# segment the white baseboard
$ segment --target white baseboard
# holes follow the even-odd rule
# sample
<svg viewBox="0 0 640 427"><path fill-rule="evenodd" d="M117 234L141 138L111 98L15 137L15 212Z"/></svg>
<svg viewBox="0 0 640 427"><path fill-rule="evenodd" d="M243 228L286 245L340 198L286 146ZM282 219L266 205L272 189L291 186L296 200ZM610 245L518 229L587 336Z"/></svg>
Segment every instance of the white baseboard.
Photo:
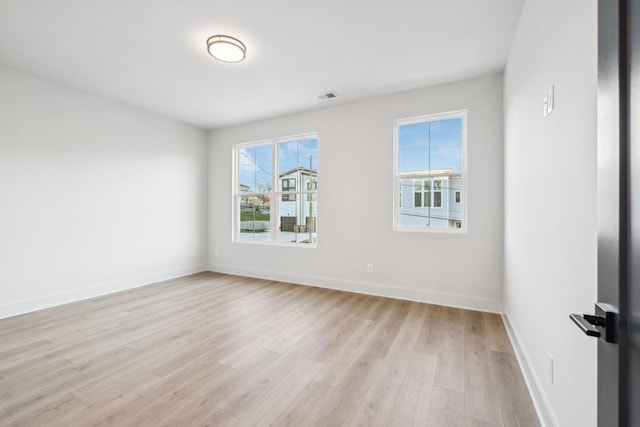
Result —
<svg viewBox="0 0 640 427"><path fill-rule="evenodd" d="M51 294L34 298L13 302L6 304L0 304L0 319L6 318L39 310L82 300L105 295L147 285L154 283L204 271L208 269L203 265L168 270L161 272L142 275L107 283L102 283L58 293Z"/></svg>
<svg viewBox="0 0 640 427"><path fill-rule="evenodd" d="M248 268L244 266L213 264L208 267L209 271L291 283L372 295L406 300L488 312L501 313L501 305L500 301L490 299L415 289L379 284L363 282L327 277L302 275L283 272Z"/></svg>
<svg viewBox="0 0 640 427"><path fill-rule="evenodd" d="M511 323L507 314L503 314L502 316L509 337L513 347L519 364L539 418L542 427L557 427L558 423L550 410L550 406L543 392L538 379L534 372L530 367L529 358L525 350L521 345L517 334Z"/></svg>

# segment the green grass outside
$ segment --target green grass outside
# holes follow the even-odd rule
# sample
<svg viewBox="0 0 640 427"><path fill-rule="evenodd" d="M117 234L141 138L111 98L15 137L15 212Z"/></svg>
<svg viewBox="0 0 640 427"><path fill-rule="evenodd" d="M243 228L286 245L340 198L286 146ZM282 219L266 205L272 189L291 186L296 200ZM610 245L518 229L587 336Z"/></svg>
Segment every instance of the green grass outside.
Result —
<svg viewBox="0 0 640 427"><path fill-rule="evenodd" d="M240 220L243 221L270 221L270 214L255 214L248 212L244 212L240 214Z"/></svg>

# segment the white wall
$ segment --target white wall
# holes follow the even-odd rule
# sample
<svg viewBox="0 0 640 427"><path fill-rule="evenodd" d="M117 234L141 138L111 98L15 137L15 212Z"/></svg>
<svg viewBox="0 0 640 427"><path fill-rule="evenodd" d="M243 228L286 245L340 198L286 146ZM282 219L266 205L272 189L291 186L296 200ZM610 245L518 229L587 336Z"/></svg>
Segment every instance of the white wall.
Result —
<svg viewBox="0 0 640 427"><path fill-rule="evenodd" d="M503 241L502 214L503 210L502 75L497 74L456 83L439 86L213 131L210 135L210 270L220 271L396 297L495 311L501 310ZM314 249L255 245L246 243L232 243L231 190L233 144L308 132L318 131L319 140L318 247ZM467 234L392 232L393 165L392 161L393 119L468 109L468 190L469 214ZM366 263L374 263L374 274L366 274Z"/></svg>
<svg viewBox="0 0 640 427"><path fill-rule="evenodd" d="M562 426L596 426L596 340L585 337L568 318L569 312L592 313L596 295L596 144L597 28L596 0L528 0L525 4L505 72L505 271L504 302L506 317L527 362L525 368L542 408L546 405L546 423ZM551 84L555 85L555 111L543 120L543 99ZM554 357L554 384L550 381L548 351Z"/></svg>
<svg viewBox="0 0 640 427"><path fill-rule="evenodd" d="M169 278L205 269L207 244L207 137L204 131L84 93L0 68L0 318Z"/></svg>

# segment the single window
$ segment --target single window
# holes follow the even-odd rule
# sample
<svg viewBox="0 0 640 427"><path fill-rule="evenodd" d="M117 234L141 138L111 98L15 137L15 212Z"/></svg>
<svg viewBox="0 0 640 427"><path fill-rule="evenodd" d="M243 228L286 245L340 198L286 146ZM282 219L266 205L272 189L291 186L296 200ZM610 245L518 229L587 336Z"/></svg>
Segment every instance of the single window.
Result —
<svg viewBox="0 0 640 427"><path fill-rule="evenodd" d="M297 190L296 189L296 179L294 178L285 179L287 178L283 179L282 180L282 192L284 193ZM283 194L282 196L282 200L285 201L295 201L296 199L296 195L294 194Z"/></svg>
<svg viewBox="0 0 640 427"><path fill-rule="evenodd" d="M277 139L253 143L239 144L234 147L234 186L233 191L235 200L234 227L234 241L273 243L316 246L317 240L317 190L318 174L317 170L318 152L318 142L316 133L294 137Z"/></svg>
<svg viewBox="0 0 640 427"><path fill-rule="evenodd" d="M442 207L442 192L438 191L435 191L434 194L434 202L433 207L439 208Z"/></svg>
<svg viewBox="0 0 640 427"><path fill-rule="evenodd" d="M394 230L428 230L439 229L464 230L466 225L465 216L466 207L461 199L461 193L464 189L466 178L466 110L407 119L396 120L394 124L394 165L396 185L394 185L394 214Z"/></svg>
<svg viewBox="0 0 640 427"><path fill-rule="evenodd" d="M422 205L422 194L421 192L417 192L414 194L415 200L414 206L417 207L421 207Z"/></svg>

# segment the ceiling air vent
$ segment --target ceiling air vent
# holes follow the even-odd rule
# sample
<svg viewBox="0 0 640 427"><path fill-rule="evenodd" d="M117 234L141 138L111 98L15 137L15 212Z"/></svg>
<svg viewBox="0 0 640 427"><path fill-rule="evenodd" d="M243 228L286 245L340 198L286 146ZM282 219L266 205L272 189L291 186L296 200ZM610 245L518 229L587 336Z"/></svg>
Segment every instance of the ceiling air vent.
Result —
<svg viewBox="0 0 640 427"><path fill-rule="evenodd" d="M318 95L318 99L322 100L335 98L339 95L337 93L333 91L328 91L330 92L321 93L323 94Z"/></svg>

